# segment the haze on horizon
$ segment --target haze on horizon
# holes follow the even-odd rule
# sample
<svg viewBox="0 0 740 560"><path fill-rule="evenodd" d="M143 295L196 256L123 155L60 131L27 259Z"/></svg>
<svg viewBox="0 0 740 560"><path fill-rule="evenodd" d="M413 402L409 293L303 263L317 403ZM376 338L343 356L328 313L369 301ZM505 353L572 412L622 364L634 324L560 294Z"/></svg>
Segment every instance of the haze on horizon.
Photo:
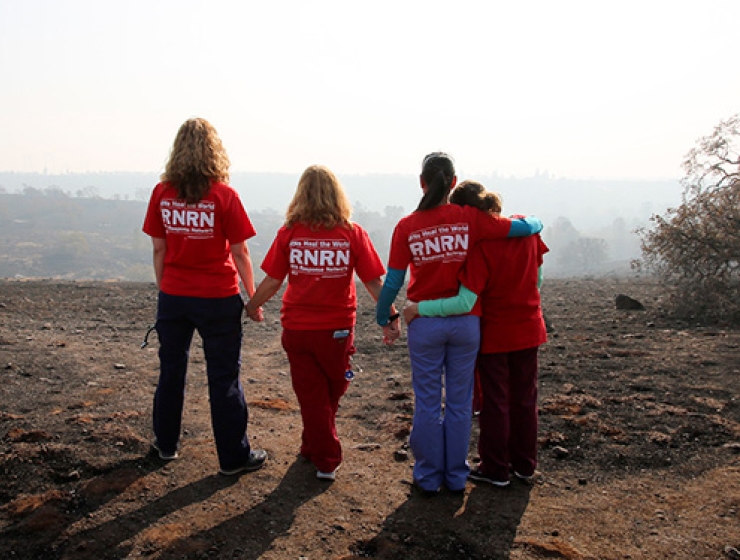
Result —
<svg viewBox="0 0 740 560"><path fill-rule="evenodd" d="M161 171L178 126L190 116L204 116L218 128L236 171L299 174L308 164L323 163L338 173L416 173L424 153L442 149L454 155L460 173L527 177L545 171L555 177L621 179L670 179L682 177L682 157L721 120L739 111L740 75L735 69L736 25L740 18L740 3L734 0L691 2L629 0L614 5L582 0L511 2L421 0L359 4L337 0L266 2L167 0L110 3L93 0L0 0L0 171L36 172Z"/></svg>

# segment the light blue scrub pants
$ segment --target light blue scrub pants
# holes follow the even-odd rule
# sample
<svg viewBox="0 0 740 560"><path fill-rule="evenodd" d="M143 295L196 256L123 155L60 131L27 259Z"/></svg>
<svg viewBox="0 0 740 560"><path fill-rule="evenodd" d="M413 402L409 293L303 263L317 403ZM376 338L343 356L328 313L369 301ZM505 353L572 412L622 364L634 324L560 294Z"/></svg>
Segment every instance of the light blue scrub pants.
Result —
<svg viewBox="0 0 740 560"><path fill-rule="evenodd" d="M450 491L459 491L465 488L469 471L467 459L471 431L472 399L475 365L480 343L479 317L470 315L443 318L427 317L416 318L408 327L407 336L412 372L412 380L415 397L415 405L410 444L415 460L413 472L416 484L425 491L436 491L444 484Z"/></svg>

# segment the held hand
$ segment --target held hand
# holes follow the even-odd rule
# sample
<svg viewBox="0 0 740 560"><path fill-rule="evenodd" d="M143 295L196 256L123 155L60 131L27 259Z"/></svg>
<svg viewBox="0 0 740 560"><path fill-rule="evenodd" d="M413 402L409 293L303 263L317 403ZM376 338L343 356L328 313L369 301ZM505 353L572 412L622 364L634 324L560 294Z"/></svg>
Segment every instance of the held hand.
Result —
<svg viewBox="0 0 740 560"><path fill-rule="evenodd" d="M400 322L398 318L383 327L383 343L387 345L391 345L401 336L401 331Z"/></svg>
<svg viewBox="0 0 740 560"><path fill-rule="evenodd" d="M407 301L404 306L403 311L404 320L408 326L418 315L418 302Z"/></svg>
<svg viewBox="0 0 740 560"><path fill-rule="evenodd" d="M248 302L245 306L245 310L248 316L252 321L256 322L260 322L264 321L264 315L262 307L259 307L255 309L252 309Z"/></svg>

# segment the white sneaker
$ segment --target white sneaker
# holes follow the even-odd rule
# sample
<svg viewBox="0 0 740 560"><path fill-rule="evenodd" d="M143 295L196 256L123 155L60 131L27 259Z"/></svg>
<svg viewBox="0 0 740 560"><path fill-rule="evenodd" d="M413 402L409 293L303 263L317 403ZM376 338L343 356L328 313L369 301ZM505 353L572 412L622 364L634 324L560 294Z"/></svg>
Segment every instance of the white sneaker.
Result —
<svg viewBox="0 0 740 560"><path fill-rule="evenodd" d="M333 481L336 479L336 474L339 467L338 467L333 471L329 472L325 472L318 470L317 471L316 475L318 479L324 480Z"/></svg>

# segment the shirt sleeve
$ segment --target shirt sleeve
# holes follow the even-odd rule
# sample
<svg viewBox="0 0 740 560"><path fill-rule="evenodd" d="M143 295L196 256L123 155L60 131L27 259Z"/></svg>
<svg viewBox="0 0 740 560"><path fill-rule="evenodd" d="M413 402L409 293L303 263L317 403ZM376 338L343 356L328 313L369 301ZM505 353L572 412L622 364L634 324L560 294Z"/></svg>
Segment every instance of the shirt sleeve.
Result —
<svg viewBox="0 0 740 560"><path fill-rule="evenodd" d="M268 276L281 281L286 277L289 271L289 264L286 251L287 241L286 226L282 226L278 232L262 262L261 268Z"/></svg>
<svg viewBox="0 0 740 560"><path fill-rule="evenodd" d="M143 232L152 237L159 238L164 238L166 234L159 206L161 198L161 188L159 185L151 192L150 200L148 205L144 223L142 229Z"/></svg>
<svg viewBox="0 0 740 560"><path fill-rule="evenodd" d="M411 254L407 239L408 233L402 220L395 228L391 239L390 252L388 263L388 269L406 269L411 261Z"/></svg>
<svg viewBox="0 0 740 560"><path fill-rule="evenodd" d="M510 218L494 214L493 215L485 211L476 208L472 206L465 206L463 209L472 226L476 235L476 240L488 240L503 239L509 236L511 228L512 222Z"/></svg>
<svg viewBox="0 0 740 560"><path fill-rule="evenodd" d="M533 216L516 218L511 221L511 227L507 237L524 237L537 234L543 229L543 224L539 219Z"/></svg>
<svg viewBox="0 0 740 560"><path fill-rule="evenodd" d="M470 312L475 304L478 296L463 285L461 285L457 295L449 298L443 298L419 302L418 309L419 315L424 316L441 316L462 315Z"/></svg>
<svg viewBox="0 0 740 560"><path fill-rule="evenodd" d="M460 282L473 292L477 294L481 293L485 287L489 276L488 262L484 253L484 247L488 244L495 243L490 241L477 243L470 252L458 277Z"/></svg>
<svg viewBox="0 0 740 560"><path fill-rule="evenodd" d="M357 224L353 224L353 233L357 250L357 255L355 267L355 271L360 280L364 283L380 277L386 273L385 268L367 232Z"/></svg>
<svg viewBox="0 0 740 560"><path fill-rule="evenodd" d="M390 308L404 283L406 270L400 269L389 268L376 306L376 321L379 326L387 326L390 316Z"/></svg>
<svg viewBox="0 0 740 560"><path fill-rule="evenodd" d="M240 243L256 235L256 231L245 210L238 194L233 188L228 187L230 194L225 205L223 225L224 229L224 235L228 241L232 244Z"/></svg>

